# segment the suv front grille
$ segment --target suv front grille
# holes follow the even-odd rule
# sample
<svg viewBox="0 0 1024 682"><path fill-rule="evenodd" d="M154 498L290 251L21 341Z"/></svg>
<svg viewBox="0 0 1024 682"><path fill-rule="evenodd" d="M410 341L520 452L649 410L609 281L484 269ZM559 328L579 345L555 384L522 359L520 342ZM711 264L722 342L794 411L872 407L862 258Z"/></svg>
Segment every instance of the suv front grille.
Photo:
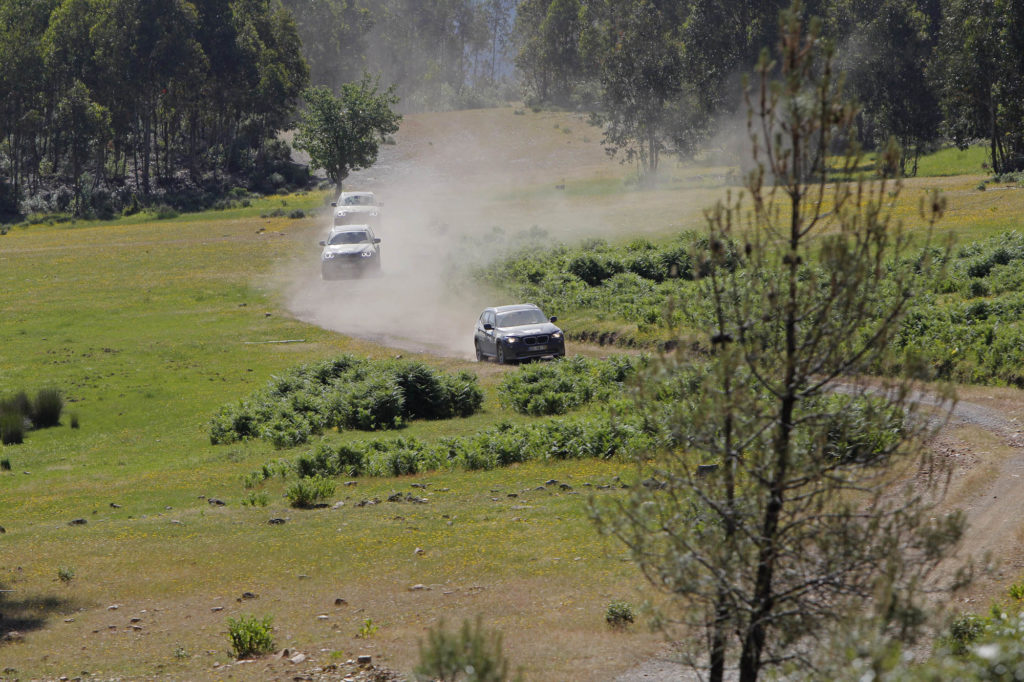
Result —
<svg viewBox="0 0 1024 682"><path fill-rule="evenodd" d="M536 336L529 336L522 338L525 345L547 344L549 340L549 335L540 335Z"/></svg>

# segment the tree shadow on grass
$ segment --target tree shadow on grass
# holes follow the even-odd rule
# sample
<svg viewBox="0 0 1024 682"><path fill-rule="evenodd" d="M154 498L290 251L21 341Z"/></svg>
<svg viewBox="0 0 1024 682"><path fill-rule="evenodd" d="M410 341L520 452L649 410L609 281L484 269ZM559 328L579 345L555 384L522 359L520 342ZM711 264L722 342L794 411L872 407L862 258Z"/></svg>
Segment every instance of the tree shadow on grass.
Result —
<svg viewBox="0 0 1024 682"><path fill-rule="evenodd" d="M24 634L44 627L51 616L73 610L73 605L68 598L52 595L31 595L19 594L19 591L0 581L0 648L10 642L18 640L18 636L10 633Z"/></svg>

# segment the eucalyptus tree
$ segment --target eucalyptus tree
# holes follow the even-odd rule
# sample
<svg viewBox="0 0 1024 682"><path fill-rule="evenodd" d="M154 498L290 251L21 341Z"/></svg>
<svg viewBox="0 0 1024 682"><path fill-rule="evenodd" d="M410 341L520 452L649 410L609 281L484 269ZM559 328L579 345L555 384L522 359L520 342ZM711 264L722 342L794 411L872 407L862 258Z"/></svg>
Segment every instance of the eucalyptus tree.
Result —
<svg viewBox="0 0 1024 682"><path fill-rule="evenodd" d="M941 115L937 99L926 74L936 43L938 17L929 12L928 3L917 0L884 0L868 8L852 2L854 7L863 10L863 15L853 17L854 25L846 38L846 49L841 57L841 64L848 75L848 83L852 94L862 106L859 134L872 136L866 141L880 148L890 136L895 136L903 152L900 158L899 172L916 175L918 157L939 139Z"/></svg>
<svg viewBox="0 0 1024 682"><path fill-rule="evenodd" d="M575 88L587 74L587 65L581 53L580 40L585 27L581 22L581 14L585 3L580 0L523 0L517 10L516 25L520 46L514 63L522 73L532 96L541 102L551 102L563 105L570 103Z"/></svg>
<svg viewBox="0 0 1024 682"><path fill-rule="evenodd" d="M643 175L656 173L662 151L667 148L677 152L690 151L699 135L695 101L684 75L681 45L677 37L678 27L671 14L662 10L651 0L632 0L627 3L608 3L605 14L603 50L599 58L602 93L599 112L594 116L604 127L604 145L610 155L622 154L624 161L637 161Z"/></svg>
<svg viewBox="0 0 1024 682"><path fill-rule="evenodd" d="M790 663L813 678L824 656L835 657L829 638L840 636L854 622L867 641L903 642L918 633L922 620L921 588L962 532L962 516L936 514L944 464L931 458L924 442L934 429L915 401L913 376L876 382L859 380L886 352L908 305L932 271L926 258L911 257L930 244L931 227L943 212L943 199L935 194L922 203L921 225L912 231L892 216L901 186L898 179L829 183L832 164L852 176L862 160L855 143L836 159L832 145L851 140L857 109L846 102L818 21L806 26L796 3L782 17L777 62L763 54L746 96L751 157L755 163L742 188L706 210L707 244L697 255L702 263L703 326L710 352L702 386L671 411L642 398L689 360L680 355L666 359L641 385L639 406L662 431L662 446L638 457L638 481L626 499L593 508L599 527L623 541L651 584L676 598L677 607L664 618L690 628L682 640L696 643L687 661L719 682L734 663L740 682L753 682L767 669Z"/></svg>
<svg viewBox="0 0 1024 682"><path fill-rule="evenodd" d="M943 0L943 18L931 74L939 94L946 133L962 148L979 138L988 140L992 171L996 174L1024 169L1024 3L1020 0Z"/></svg>
<svg viewBox="0 0 1024 682"><path fill-rule="evenodd" d="M374 16L370 9L355 0L283 0L283 4L294 16L301 41L302 50L310 66L310 82L315 85L324 85L335 91L344 83L359 77L367 67L366 53L368 36L375 24Z"/></svg>

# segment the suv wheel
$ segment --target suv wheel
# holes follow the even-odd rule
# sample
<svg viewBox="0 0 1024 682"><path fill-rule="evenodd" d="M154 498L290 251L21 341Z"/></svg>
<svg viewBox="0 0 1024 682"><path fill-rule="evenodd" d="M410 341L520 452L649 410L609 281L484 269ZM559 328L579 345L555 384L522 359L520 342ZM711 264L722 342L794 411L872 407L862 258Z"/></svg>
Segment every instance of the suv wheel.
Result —
<svg viewBox="0 0 1024 682"><path fill-rule="evenodd" d="M499 343L497 350L497 355L496 359L498 364L506 364L506 360L503 347Z"/></svg>
<svg viewBox="0 0 1024 682"><path fill-rule="evenodd" d="M478 342L474 342L476 359L479 363L485 360L485 357L482 351Z"/></svg>

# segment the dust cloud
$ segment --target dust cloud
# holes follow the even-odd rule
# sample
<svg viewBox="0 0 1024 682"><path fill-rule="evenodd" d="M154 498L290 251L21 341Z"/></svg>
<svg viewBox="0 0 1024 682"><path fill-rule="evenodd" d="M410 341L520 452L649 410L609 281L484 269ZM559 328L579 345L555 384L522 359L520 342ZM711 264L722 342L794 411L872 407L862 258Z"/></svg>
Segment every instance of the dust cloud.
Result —
<svg viewBox="0 0 1024 682"><path fill-rule="evenodd" d="M377 165L347 178L344 190L373 190L382 204L380 227L382 274L357 279L321 281L318 244L330 227L330 212L321 212L322 224L311 238L308 256L287 273L286 301L289 311L299 319L350 336L368 339L391 347L452 357L473 358L473 326L483 307L520 302L484 291L464 278L451 277L452 265L485 265L500 255L510 236L529 232L549 235L547 243L576 243L588 236L618 237L664 232L665 226L635 221L645 197L602 197L598 191L583 201L566 197L565 181L591 182L594 177L621 183L623 167L606 156L598 141L600 134L579 118L547 117L543 114L516 115L510 109L407 116L395 144L383 146Z"/></svg>

